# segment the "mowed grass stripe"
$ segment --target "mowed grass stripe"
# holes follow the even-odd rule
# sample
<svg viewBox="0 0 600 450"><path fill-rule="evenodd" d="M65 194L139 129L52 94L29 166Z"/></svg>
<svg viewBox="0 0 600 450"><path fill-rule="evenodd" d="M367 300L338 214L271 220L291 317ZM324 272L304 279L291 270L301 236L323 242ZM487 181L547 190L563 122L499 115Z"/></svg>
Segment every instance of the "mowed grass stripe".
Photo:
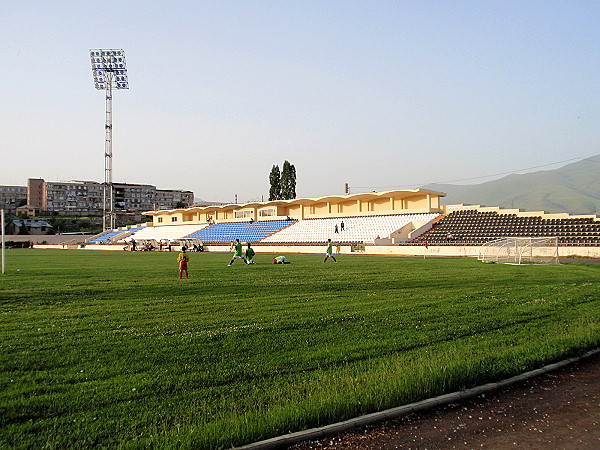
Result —
<svg viewBox="0 0 600 450"><path fill-rule="evenodd" d="M82 446L224 448L331 422L496 380L596 347L600 341L598 286L598 265L526 266L485 265L472 259L426 259L342 255L337 263L322 263L322 255L288 255L292 265L271 265L272 255L256 255L257 266L245 266L239 261L228 268L229 254L191 254L190 280L177 280L176 253L16 250L8 252L8 273L0 279L0 445L30 447L78 447Z"/></svg>

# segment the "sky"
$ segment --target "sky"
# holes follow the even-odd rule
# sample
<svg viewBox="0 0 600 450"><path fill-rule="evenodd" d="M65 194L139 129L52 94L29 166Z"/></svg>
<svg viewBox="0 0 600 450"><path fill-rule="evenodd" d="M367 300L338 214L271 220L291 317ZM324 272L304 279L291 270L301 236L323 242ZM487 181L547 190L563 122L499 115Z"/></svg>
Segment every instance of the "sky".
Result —
<svg viewBox="0 0 600 450"><path fill-rule="evenodd" d="M482 176L521 171L534 167L557 168L566 161L600 154L600 2L594 0L352 1L226 1L180 0L162 1L57 1L0 0L0 75L4 85L0 97L1 148L0 185L26 185L28 177L55 181L104 179L105 93L94 88L89 56L89 49L124 49L130 88L113 92L113 181L154 185L160 189L191 189L199 199L222 202L268 200L270 168L287 160L296 167L298 198L342 194L346 182L352 193L415 188L439 181L483 182Z"/></svg>

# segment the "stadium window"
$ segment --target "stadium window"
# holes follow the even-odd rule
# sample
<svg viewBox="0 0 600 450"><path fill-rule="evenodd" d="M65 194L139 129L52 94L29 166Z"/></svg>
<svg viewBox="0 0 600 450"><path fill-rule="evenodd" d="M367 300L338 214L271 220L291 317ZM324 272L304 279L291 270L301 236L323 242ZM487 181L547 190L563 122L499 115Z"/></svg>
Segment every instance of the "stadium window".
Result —
<svg viewBox="0 0 600 450"><path fill-rule="evenodd" d="M254 212L250 210L246 210L244 211L236 211L235 214L235 218L241 218L252 217L253 213Z"/></svg>
<svg viewBox="0 0 600 450"><path fill-rule="evenodd" d="M177 217L173 217L171 218L172 222L177 222Z"/></svg>
<svg viewBox="0 0 600 450"><path fill-rule="evenodd" d="M157 220L158 223L162 223L163 219L162 217L159 217Z"/></svg>
<svg viewBox="0 0 600 450"><path fill-rule="evenodd" d="M275 216L276 214L276 210L273 208L269 209L264 209L259 211L259 216L262 217Z"/></svg>

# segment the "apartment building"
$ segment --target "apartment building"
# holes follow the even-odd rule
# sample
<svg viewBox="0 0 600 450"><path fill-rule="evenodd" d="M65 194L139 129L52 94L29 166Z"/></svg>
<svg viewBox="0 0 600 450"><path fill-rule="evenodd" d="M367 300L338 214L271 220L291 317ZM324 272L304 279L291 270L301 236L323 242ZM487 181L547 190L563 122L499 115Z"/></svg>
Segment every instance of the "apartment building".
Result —
<svg viewBox="0 0 600 450"><path fill-rule="evenodd" d="M96 215L98 211L102 211L103 199L103 188L102 184L92 181L74 181L70 182L45 182L44 187L43 206L39 206L43 210L53 212L57 212L64 215Z"/></svg>
<svg viewBox="0 0 600 450"><path fill-rule="evenodd" d="M16 212L16 208L20 206L27 201L27 187L23 186L0 186L0 209L4 209L6 213L10 214L14 214Z"/></svg>
<svg viewBox="0 0 600 450"><path fill-rule="evenodd" d="M183 205L187 207L191 206L194 202L194 195L192 191L174 190L161 190L157 189L156 191L155 204L152 209L157 210L174 209Z"/></svg>
<svg viewBox="0 0 600 450"><path fill-rule="evenodd" d="M25 197L29 205L43 211L54 212L63 215L101 215L103 210L103 184L95 181L52 182L41 179L29 179ZM157 209L172 209L182 205L186 207L193 205L194 194L190 191L176 190L161 190L152 185L121 183L113 183L113 191L114 211L120 213L137 213Z"/></svg>

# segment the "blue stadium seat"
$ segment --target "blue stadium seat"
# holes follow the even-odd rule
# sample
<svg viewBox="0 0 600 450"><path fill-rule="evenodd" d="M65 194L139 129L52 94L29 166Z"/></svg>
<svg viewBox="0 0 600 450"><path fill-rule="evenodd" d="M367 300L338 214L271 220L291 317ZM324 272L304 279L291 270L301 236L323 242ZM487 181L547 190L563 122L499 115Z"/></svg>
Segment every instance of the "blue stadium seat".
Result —
<svg viewBox="0 0 600 450"><path fill-rule="evenodd" d="M139 227L135 227L124 230L113 230L111 231L96 237L88 241L88 244L92 244L102 242L108 242L111 238L115 237L120 234L128 232L134 233L146 227L144 225Z"/></svg>
<svg viewBox="0 0 600 450"><path fill-rule="evenodd" d="M88 243L93 244L93 243L104 242L108 241L113 237L123 232L122 230L114 230L99 236L88 241Z"/></svg>
<svg viewBox="0 0 600 450"><path fill-rule="evenodd" d="M185 237L191 239L199 239L203 242L208 243L226 243L234 241L238 239L242 242L256 242L286 227L295 221L289 220L277 220L275 221L267 221L248 223L250 222L221 223L212 225L204 229L191 234Z"/></svg>

